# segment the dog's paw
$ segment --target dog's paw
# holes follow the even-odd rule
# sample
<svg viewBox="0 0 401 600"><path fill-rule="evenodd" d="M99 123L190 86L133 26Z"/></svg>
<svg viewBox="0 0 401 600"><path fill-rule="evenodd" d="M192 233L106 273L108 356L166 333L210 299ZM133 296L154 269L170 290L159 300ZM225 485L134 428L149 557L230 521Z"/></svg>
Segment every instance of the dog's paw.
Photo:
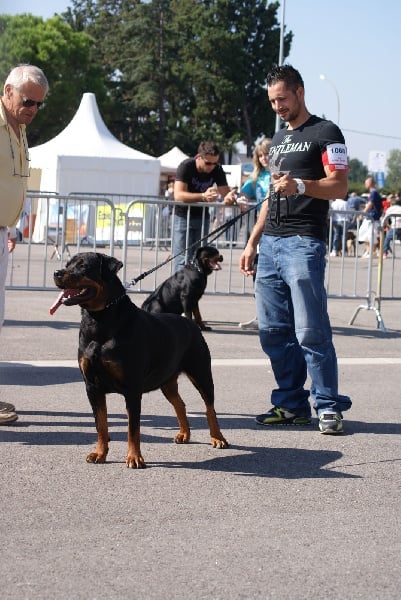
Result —
<svg viewBox="0 0 401 600"><path fill-rule="evenodd" d="M106 462L106 458L107 454L108 453L102 454L96 452L92 452L86 456L86 462L90 463L103 464Z"/></svg>
<svg viewBox="0 0 401 600"><path fill-rule="evenodd" d="M189 443L190 439L190 432L184 432L180 431L180 432L176 434L174 438L174 442L177 444L184 444Z"/></svg>
<svg viewBox="0 0 401 600"><path fill-rule="evenodd" d="M126 459L126 464L127 468L138 469L142 469L146 468L146 465L143 458L141 454L137 455L128 455Z"/></svg>
<svg viewBox="0 0 401 600"><path fill-rule="evenodd" d="M225 438L221 435L222 436L218 438L214 437L211 437L211 443L214 448L220 448L218 449L228 448L229 445Z"/></svg>

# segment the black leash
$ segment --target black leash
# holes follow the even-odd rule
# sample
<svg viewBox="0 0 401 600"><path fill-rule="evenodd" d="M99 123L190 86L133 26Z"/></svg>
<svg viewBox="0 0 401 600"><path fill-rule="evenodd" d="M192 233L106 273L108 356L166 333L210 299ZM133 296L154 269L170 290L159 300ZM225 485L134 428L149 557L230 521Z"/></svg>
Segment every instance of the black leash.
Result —
<svg viewBox="0 0 401 600"><path fill-rule="evenodd" d="M226 231L235 224L235 222L244 217L249 213L259 207L263 201L262 201L233 217L223 224L196 242L192 244L183 250L165 260L164 262L160 263L151 269L142 273L137 277L126 283L124 287L128 288L132 285L134 285L155 271L164 266L173 260L178 256L184 254L192 248L199 245L213 235L215 236L208 242L211 244L217 239Z"/></svg>

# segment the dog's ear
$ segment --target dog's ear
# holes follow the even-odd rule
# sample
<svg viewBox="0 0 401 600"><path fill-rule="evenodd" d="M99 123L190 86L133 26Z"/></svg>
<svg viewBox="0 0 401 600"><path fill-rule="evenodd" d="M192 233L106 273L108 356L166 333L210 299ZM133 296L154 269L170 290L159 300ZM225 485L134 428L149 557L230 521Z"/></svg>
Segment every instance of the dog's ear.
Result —
<svg viewBox="0 0 401 600"><path fill-rule="evenodd" d="M100 264L100 268L102 275L110 274L117 274L119 270L123 267L123 263L114 257L104 254L98 254L101 260Z"/></svg>
<svg viewBox="0 0 401 600"><path fill-rule="evenodd" d="M205 249L205 247L199 247L196 251L194 257L196 260L200 260Z"/></svg>
<svg viewBox="0 0 401 600"><path fill-rule="evenodd" d="M198 248L196 252L195 257L197 260L201 260L213 258L219 254L217 249L213 246L203 246L199 248Z"/></svg>
<svg viewBox="0 0 401 600"><path fill-rule="evenodd" d="M217 262L223 262L223 256L219 253L218 249L213 246L209 246L205 248L208 252L207 258L210 259L216 259Z"/></svg>

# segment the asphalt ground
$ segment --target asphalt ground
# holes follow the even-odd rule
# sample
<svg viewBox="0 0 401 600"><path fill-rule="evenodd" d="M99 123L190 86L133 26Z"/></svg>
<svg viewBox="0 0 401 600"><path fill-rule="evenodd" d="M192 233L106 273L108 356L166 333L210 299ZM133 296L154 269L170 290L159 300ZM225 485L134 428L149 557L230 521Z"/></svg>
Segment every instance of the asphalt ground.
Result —
<svg viewBox="0 0 401 600"><path fill-rule="evenodd" d="M0 427L1 521L0 591L2 600L39 599L172 599L178 597L215 600L342 598L399 599L401 579L400 558L401 424L400 385L401 345L400 303L384 301L381 307L386 333L377 328L374 311L362 309L352 327L348 323L361 301L329 299L329 308L339 365L340 392L351 395L354 407L345 415L345 434L325 437L318 432L316 420L311 427L260 427L253 417L267 409L274 381L269 363L261 351L257 332L239 330L238 323L254 316L254 298L205 295L201 302L202 315L214 329L204 334L211 350L216 393L216 408L222 430L231 445L227 450L211 448L202 400L183 376L179 387L186 402L193 434L189 446L171 443L177 425L172 409L158 391L144 395L142 414L142 450L148 469L132 471L125 466L127 424L122 397L111 395L108 402L111 443L106 465L86 464L85 457L95 444L95 426L76 360L80 309L61 307L52 318L48 311L57 293L8 290L6 302L6 321L1 334L0 399L15 403L20 419L13 425ZM139 305L145 296L132 293L132 299Z"/></svg>

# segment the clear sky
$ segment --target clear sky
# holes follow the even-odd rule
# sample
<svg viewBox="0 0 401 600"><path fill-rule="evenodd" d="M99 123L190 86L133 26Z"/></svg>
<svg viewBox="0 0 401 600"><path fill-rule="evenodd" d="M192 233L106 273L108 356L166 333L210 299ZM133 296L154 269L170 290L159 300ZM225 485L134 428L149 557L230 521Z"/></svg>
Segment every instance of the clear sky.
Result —
<svg viewBox="0 0 401 600"><path fill-rule="evenodd" d="M320 0L284 0L286 28L294 33L292 49L287 61L300 71L304 79L307 106L310 112L337 122L340 116L340 125L345 136L350 158L357 158L369 167L369 154L374 151L387 152L394 148L401 149L401 119L389 123L401 102L401 2L397 0L383 0L379 3L372 0L336 0L330 3L324 3ZM0 12L8 14L30 13L47 18L64 11L72 3L68 0L0 0ZM320 80L320 75L325 75L325 80ZM278 14L281 21L281 7Z"/></svg>

